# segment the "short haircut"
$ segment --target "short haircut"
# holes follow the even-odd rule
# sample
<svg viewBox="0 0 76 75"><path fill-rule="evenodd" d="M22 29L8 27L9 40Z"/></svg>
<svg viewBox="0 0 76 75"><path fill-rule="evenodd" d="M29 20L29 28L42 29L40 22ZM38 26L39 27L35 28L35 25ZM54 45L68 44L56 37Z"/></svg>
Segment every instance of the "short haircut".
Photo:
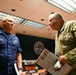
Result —
<svg viewBox="0 0 76 75"><path fill-rule="evenodd" d="M61 15L58 13L52 12L50 13L55 15L55 18L58 18L63 19Z"/></svg>
<svg viewBox="0 0 76 75"><path fill-rule="evenodd" d="M62 16L60 14L56 14L55 16L60 18L61 20L62 18Z"/></svg>
<svg viewBox="0 0 76 75"><path fill-rule="evenodd" d="M1 20L5 21L8 20L13 20L11 21L15 22L14 17L9 15L5 17Z"/></svg>

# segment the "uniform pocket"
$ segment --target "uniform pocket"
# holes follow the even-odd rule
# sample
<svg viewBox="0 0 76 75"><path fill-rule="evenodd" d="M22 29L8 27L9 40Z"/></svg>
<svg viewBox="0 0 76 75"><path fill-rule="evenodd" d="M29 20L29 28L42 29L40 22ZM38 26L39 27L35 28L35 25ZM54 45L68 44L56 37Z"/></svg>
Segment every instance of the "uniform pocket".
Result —
<svg viewBox="0 0 76 75"><path fill-rule="evenodd" d="M6 41L2 40L0 40L0 50L6 47Z"/></svg>
<svg viewBox="0 0 76 75"><path fill-rule="evenodd" d="M68 33L61 36L63 37L59 40L65 45L69 45L74 42L74 38L71 32Z"/></svg>
<svg viewBox="0 0 76 75"><path fill-rule="evenodd" d="M17 40L14 40L12 43L12 48L14 52L17 52L19 46L17 45L19 45Z"/></svg>
<svg viewBox="0 0 76 75"><path fill-rule="evenodd" d="M18 46L18 43L13 43L13 49L16 50L17 50Z"/></svg>

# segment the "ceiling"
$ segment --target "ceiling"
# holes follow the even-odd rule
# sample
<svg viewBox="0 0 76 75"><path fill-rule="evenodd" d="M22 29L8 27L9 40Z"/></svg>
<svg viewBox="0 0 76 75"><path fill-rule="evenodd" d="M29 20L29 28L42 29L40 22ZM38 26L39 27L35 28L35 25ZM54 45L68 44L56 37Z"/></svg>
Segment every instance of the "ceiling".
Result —
<svg viewBox="0 0 76 75"><path fill-rule="evenodd" d="M46 27L42 29L34 28L31 27L18 24L17 23L14 29L14 33L17 32L15 33L20 33L21 34L33 36L45 38L50 39L54 39L55 37L55 35L56 31L54 31L49 27L48 22L48 17L51 12L59 12L63 17L65 21L70 20L76 19L76 12L75 12L71 14L67 13L56 7L48 3L44 0L0 0L0 11L4 12L17 16L27 19L32 20L36 22L38 22L46 25ZM12 9L15 9L15 11L10 10ZM41 19L44 19L44 21L41 21Z"/></svg>

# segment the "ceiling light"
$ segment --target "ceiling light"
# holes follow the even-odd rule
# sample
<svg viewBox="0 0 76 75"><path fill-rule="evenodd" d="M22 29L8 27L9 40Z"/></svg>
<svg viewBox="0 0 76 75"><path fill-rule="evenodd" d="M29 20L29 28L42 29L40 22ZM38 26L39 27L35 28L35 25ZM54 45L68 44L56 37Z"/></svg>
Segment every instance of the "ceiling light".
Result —
<svg viewBox="0 0 76 75"><path fill-rule="evenodd" d="M11 9L11 11L15 12L16 10L15 9Z"/></svg>
<svg viewBox="0 0 76 75"><path fill-rule="evenodd" d="M45 27L47 25L41 24L30 20L26 20L21 24L28 26L36 28L40 28L40 29Z"/></svg>
<svg viewBox="0 0 76 75"><path fill-rule="evenodd" d="M10 15L14 17L15 21L15 23L16 23L20 24L24 19L16 16ZM7 13L0 12L0 19L2 19L7 16L11 14L5 14Z"/></svg>
<svg viewBox="0 0 76 75"><path fill-rule="evenodd" d="M24 25L29 26L35 28L39 28L40 29L45 27L46 25L36 22L35 22L31 20L26 19L16 16L2 12L0 12L0 19L2 19L7 16L10 15L14 17L15 21L15 23Z"/></svg>
<svg viewBox="0 0 76 75"><path fill-rule="evenodd" d="M76 0L46 0L46 1L59 8L66 12L71 13L76 12Z"/></svg>
<svg viewBox="0 0 76 75"><path fill-rule="evenodd" d="M41 19L41 21L44 21L44 19Z"/></svg>

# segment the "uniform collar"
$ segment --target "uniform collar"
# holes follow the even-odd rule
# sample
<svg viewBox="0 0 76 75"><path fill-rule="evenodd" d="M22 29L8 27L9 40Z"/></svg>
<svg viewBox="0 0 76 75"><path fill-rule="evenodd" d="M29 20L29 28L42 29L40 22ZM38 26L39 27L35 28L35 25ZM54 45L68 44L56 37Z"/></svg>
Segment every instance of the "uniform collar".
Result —
<svg viewBox="0 0 76 75"><path fill-rule="evenodd" d="M61 28L57 33L57 35L58 37L63 30L64 30L65 22L64 23Z"/></svg>
<svg viewBox="0 0 76 75"><path fill-rule="evenodd" d="M3 33L3 29L1 27L0 30L0 34Z"/></svg>
<svg viewBox="0 0 76 75"><path fill-rule="evenodd" d="M8 37L4 32L2 28L0 28L0 34L3 34L7 39ZM16 35L10 34L11 35L10 38Z"/></svg>

